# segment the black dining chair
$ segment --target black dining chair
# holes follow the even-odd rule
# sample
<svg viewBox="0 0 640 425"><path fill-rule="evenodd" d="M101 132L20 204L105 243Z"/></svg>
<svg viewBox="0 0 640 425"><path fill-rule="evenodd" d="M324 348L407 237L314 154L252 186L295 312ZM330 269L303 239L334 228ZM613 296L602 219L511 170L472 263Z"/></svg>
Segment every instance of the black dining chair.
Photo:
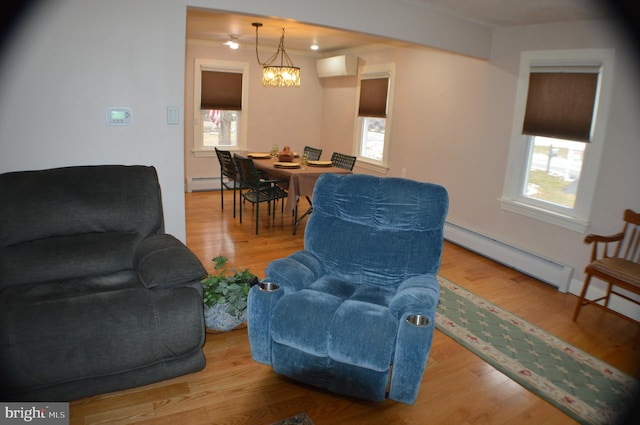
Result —
<svg viewBox="0 0 640 425"><path fill-rule="evenodd" d="M331 161L333 166L336 167L352 171L357 158L354 156L344 154L336 152L332 153Z"/></svg>
<svg viewBox="0 0 640 425"><path fill-rule="evenodd" d="M322 153L322 149L309 146L305 146L303 152L303 156L307 158L307 160L316 161L320 159ZM307 215L311 211L307 211L299 220L298 217L298 205L299 199L297 199L295 208L294 213L294 229L293 233L295 236L297 225L302 218ZM308 195L306 198L311 206L311 201Z"/></svg>
<svg viewBox="0 0 640 425"><path fill-rule="evenodd" d="M231 152L226 150L221 150L216 147L215 150L220 166L220 181L221 203L221 209L224 209L224 189L226 188L233 191L233 217L236 218L236 191L240 188L241 184L239 180L239 176Z"/></svg>
<svg viewBox="0 0 640 425"><path fill-rule="evenodd" d="M241 200L250 202L254 205L256 214L255 223L256 225L255 230L256 236L259 232L259 209L260 203L267 202L270 216L272 212L271 208L273 203L273 217L275 217L276 209L276 201L282 200L288 196L286 192L277 184L282 181L263 178L263 174L256 169L253 159L240 156L236 153L233 157L239 173L240 185L239 191ZM241 205L239 214L240 218L240 223L242 223L243 213L243 209ZM284 212L284 200L282 206L282 212Z"/></svg>
<svg viewBox="0 0 640 425"><path fill-rule="evenodd" d="M322 149L308 146L304 147L303 155L306 155L307 159L312 161L319 160L321 156L322 152Z"/></svg>

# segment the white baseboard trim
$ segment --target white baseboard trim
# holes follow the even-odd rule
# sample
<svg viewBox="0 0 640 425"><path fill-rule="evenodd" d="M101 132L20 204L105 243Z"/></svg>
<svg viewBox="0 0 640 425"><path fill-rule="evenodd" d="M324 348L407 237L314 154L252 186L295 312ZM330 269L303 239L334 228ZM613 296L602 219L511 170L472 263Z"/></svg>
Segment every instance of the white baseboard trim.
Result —
<svg viewBox="0 0 640 425"><path fill-rule="evenodd" d="M573 294L579 296L583 286L583 282L572 277L573 267L559 263L540 255L509 244L449 222L446 222L444 230L444 235L447 240L514 269L557 287L560 292ZM636 320L640 321L640 307L625 299L612 295L609 305L611 309ZM588 299L595 299L604 295L606 290L606 284L596 279L592 279L587 295ZM633 298L633 294L625 293Z"/></svg>
<svg viewBox="0 0 640 425"><path fill-rule="evenodd" d="M568 291L573 268L540 255L465 228L446 221L444 229L444 237L451 242L517 270L557 287L559 291L564 293Z"/></svg>
<svg viewBox="0 0 640 425"><path fill-rule="evenodd" d="M185 191L187 192L202 191L220 190L220 177L198 177L196 178L191 178L187 179Z"/></svg>

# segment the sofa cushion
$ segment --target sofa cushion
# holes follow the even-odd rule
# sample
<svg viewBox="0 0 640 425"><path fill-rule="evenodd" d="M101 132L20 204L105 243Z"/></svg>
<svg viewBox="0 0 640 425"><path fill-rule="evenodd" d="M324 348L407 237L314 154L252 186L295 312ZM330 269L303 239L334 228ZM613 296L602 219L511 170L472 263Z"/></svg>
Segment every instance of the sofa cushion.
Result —
<svg viewBox="0 0 640 425"><path fill-rule="evenodd" d="M36 240L0 248L0 288L27 283L36 283L54 280L60 281L85 276L104 275L127 269L133 269L133 261L134 253L140 241L140 236L134 233L89 233Z"/></svg>
<svg viewBox="0 0 640 425"><path fill-rule="evenodd" d="M34 290L34 297L24 293L21 287L11 287L3 291L0 304L0 365L4 390L10 391L79 380L135 370L188 354L202 345L204 332L202 299L193 288L180 288L164 291L150 291L143 287L113 291L93 293L58 290L46 298ZM184 323L199 324L187 328Z"/></svg>
<svg viewBox="0 0 640 425"><path fill-rule="evenodd" d="M149 288L186 282L194 280L199 280L206 276L207 272L198 258L181 242L173 236L166 234L149 236L142 242L137 251L134 260L134 266L143 285Z"/></svg>

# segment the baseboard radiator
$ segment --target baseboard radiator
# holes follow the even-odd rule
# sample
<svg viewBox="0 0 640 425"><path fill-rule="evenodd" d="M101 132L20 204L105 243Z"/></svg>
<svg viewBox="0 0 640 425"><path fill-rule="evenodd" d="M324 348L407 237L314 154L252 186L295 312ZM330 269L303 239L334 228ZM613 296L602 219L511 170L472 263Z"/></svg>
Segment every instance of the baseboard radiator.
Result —
<svg viewBox="0 0 640 425"><path fill-rule="evenodd" d="M515 246L446 221L444 229L444 236L446 240L470 250L547 283L557 287L560 292L568 292L573 268Z"/></svg>
<svg viewBox="0 0 640 425"><path fill-rule="evenodd" d="M195 177L187 179L185 191L189 192L220 190L220 177Z"/></svg>

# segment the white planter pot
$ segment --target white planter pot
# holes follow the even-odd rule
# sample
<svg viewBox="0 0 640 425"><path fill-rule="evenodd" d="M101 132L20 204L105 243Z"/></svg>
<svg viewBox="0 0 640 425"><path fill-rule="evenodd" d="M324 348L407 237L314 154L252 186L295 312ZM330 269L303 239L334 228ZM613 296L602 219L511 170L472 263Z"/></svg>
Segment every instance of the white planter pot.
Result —
<svg viewBox="0 0 640 425"><path fill-rule="evenodd" d="M238 317L231 315L226 312L227 304L215 304L210 307L205 306L204 309L205 323L208 328L219 331L228 331L233 329L246 321L246 310Z"/></svg>

